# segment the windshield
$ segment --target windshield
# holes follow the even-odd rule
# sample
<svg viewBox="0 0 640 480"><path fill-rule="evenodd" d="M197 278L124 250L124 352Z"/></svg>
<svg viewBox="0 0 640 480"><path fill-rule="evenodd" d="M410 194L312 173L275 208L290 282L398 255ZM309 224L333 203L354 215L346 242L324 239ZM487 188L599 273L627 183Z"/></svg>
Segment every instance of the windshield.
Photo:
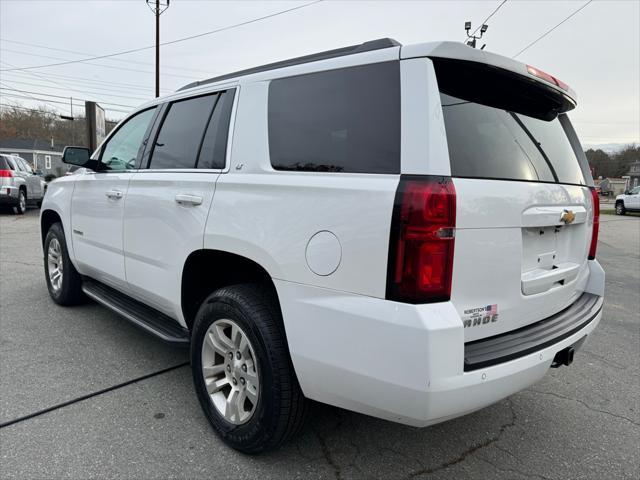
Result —
<svg viewBox="0 0 640 480"><path fill-rule="evenodd" d="M470 101L442 93L441 99L451 164L451 172L453 176L462 177L549 182L585 185L586 181L575 153L559 118L548 121Z"/></svg>

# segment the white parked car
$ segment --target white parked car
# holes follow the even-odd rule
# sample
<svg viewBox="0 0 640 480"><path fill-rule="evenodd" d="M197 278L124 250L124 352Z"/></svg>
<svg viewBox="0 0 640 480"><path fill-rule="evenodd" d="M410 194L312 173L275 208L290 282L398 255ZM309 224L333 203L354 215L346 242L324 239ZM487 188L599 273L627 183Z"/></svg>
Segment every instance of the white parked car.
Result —
<svg viewBox="0 0 640 480"><path fill-rule="evenodd" d="M624 215L628 211L632 212L636 211L636 212L640 211L640 185L633 188L620 195L616 196L615 205L615 211L617 215Z"/></svg>
<svg viewBox="0 0 640 480"><path fill-rule="evenodd" d="M63 160L88 170L53 181L43 206L41 220L47 286L54 301L65 306L78 302L84 293L165 341L190 347L195 390L208 420L230 446L250 454L278 446L299 429L308 398L388 420L423 427L481 409L540 380L550 367L570 364L577 349L600 322L605 274L595 258L599 218L598 201L585 157L566 112L576 107L575 93L555 77L510 59L450 41L404 46L388 38L201 81L145 105L121 122L91 157L85 149L67 147Z"/></svg>

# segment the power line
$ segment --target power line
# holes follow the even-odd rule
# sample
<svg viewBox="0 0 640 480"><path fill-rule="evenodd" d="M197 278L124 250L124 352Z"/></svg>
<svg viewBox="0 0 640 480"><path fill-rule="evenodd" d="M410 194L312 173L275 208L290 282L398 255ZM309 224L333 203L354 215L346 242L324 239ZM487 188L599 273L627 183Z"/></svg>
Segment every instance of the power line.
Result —
<svg viewBox="0 0 640 480"><path fill-rule="evenodd" d="M152 87L139 84L133 84L94 79L86 77L82 77L68 76L59 74L47 73L47 77L39 77L45 80L49 80L50 77L64 79L73 83L85 84L92 87L98 87L94 84L105 85L110 85L122 87L129 92L132 88L147 91L152 90ZM15 75L29 75L31 76L36 75L35 72L23 71L17 71L15 72L8 72L8 74ZM7 65L12 65L0 60L0 63ZM172 89L160 89L169 92Z"/></svg>
<svg viewBox="0 0 640 480"><path fill-rule="evenodd" d="M93 57L96 54L52 47L43 45L0 38L0 42L12 43L13 44L38 48L66 53L72 53L72 54L89 56ZM165 65L164 68L167 69L198 72L203 73L217 73L205 70ZM126 63L135 64L148 66L152 66L153 64L148 62L144 62L115 58L111 60Z"/></svg>
<svg viewBox="0 0 640 480"><path fill-rule="evenodd" d="M280 11L254 19L202 33L166 42L160 43L161 46L173 44L217 33L253 23L297 10L319 3L324 0L315 0L309 3ZM109 54L91 57L84 59L74 60L50 64L43 65L0 70L4 72L9 71L27 70L85 62L91 60L104 59L150 49L155 48L155 45L153 45Z"/></svg>
<svg viewBox="0 0 640 480"><path fill-rule="evenodd" d="M67 100L69 99L69 96L58 95L45 93L41 92L37 92L12 88L12 85L8 84L5 82L0 82L0 84L5 85L5 87L0 87L0 90L8 90L17 91L26 94L30 94L53 98L59 98ZM79 98L76 100L83 101L95 101L101 104L114 106L118 106L132 109L135 108L134 106L122 104L108 102L96 100L90 100Z"/></svg>
<svg viewBox="0 0 640 480"><path fill-rule="evenodd" d="M530 43L517 53L511 57L516 58L532 46L545 37L557 28L574 16L590 4L594 0L589 0L584 4L564 19L560 22Z"/></svg>
<svg viewBox="0 0 640 480"><path fill-rule="evenodd" d="M37 101L40 101L53 107L54 108L60 108L55 106L51 104L53 103L59 103L52 100L50 104L48 100L38 99L28 94L31 92L27 92L20 90L15 89L11 89L9 90L14 90L24 94L27 95L25 98ZM0 80L0 85L4 85L6 87L9 85L5 83L1 81ZM11 95L15 96L16 95L10 94L4 94L4 96ZM0 87L0 91L1 90L6 88ZM66 106L66 101L65 104Z"/></svg>
<svg viewBox="0 0 640 480"><path fill-rule="evenodd" d="M34 112L43 114L41 113L53 114L57 115L58 113L59 112L54 112L44 109L36 109L24 107L17 105L12 104L0 103L0 109L3 108L8 109L8 108L21 110ZM54 107L57 108L59 107Z"/></svg>
<svg viewBox="0 0 640 480"><path fill-rule="evenodd" d="M127 95L121 95L113 93L109 93L111 90L105 89L99 92L95 92L73 89L66 87L58 87L46 85L39 83L34 83L21 81L13 79L9 80L14 84L20 84L51 89L70 91L92 95L105 95L109 97L115 97L124 98L142 101L149 101L152 97L138 97ZM69 95L65 97L67 98L74 95Z"/></svg>
<svg viewBox="0 0 640 480"><path fill-rule="evenodd" d="M140 73L152 74L155 73L147 70L132 69L124 67L87 62L85 58L78 60L74 60L61 63L57 65L64 65L64 64L81 62L87 65L124 71L128 71ZM0 51L4 51L21 55L32 56L52 59L65 60L64 58L30 53L12 49L0 48ZM167 73L163 73L163 75L168 76L191 79L193 78L193 76ZM0 70L3 72L10 72L16 70L29 70L30 68L19 68Z"/></svg>
<svg viewBox="0 0 640 480"><path fill-rule="evenodd" d="M77 86L72 86L68 87L64 86L53 86L41 83L33 83L24 80L32 80L21 77L13 78L14 77L3 76L4 80L17 84L47 88L51 89L85 93L93 95L102 95L134 99L137 100L147 100L152 97L149 95L145 95L145 93L136 91L130 91L132 94L141 96L121 95L115 95L118 93L125 93L128 91L121 88L111 87L105 87L100 85L84 84L79 88L92 88L99 89L99 91L94 91L76 90Z"/></svg>
<svg viewBox="0 0 640 480"><path fill-rule="evenodd" d="M507 1L508 0L503 0L489 15L486 19L482 21L476 29L472 32L470 36L473 36L488 20L494 16Z"/></svg>
<svg viewBox="0 0 640 480"><path fill-rule="evenodd" d="M61 108L51 104L69 105L68 103L57 100L47 100L36 98L35 97L16 94L6 93L2 96L8 97L24 99L36 101L48 104L53 108L59 109ZM117 112L124 113L129 113L129 111L105 107L103 109L107 111ZM81 104L73 106L76 107L84 108L84 105Z"/></svg>

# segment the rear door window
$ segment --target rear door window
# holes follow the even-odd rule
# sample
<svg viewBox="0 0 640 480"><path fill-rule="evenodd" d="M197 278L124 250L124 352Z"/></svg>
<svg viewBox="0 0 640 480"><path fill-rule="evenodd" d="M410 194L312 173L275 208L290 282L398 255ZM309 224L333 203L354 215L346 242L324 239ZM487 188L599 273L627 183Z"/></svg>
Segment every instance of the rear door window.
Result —
<svg viewBox="0 0 640 480"><path fill-rule="evenodd" d="M361 173L400 173L400 85L399 62L394 61L326 71L273 80L269 86L268 117L269 149L272 167L279 170Z"/></svg>
<svg viewBox="0 0 640 480"><path fill-rule="evenodd" d="M154 169L191 169L195 168L203 136L218 96L217 93L178 101L171 103L166 114L157 136L150 163L149 168Z"/></svg>
<svg viewBox="0 0 640 480"><path fill-rule="evenodd" d="M540 119L441 93L441 98L450 158L452 175L458 177L482 178L566 183L584 185L586 182L577 157L569 141L566 131L558 118L549 121Z"/></svg>

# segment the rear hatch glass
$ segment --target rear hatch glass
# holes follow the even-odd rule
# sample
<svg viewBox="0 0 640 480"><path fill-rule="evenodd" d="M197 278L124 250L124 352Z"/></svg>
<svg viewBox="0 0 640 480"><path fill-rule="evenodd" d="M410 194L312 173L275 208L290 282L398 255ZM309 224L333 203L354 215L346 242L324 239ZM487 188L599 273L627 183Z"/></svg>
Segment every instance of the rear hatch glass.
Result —
<svg viewBox="0 0 640 480"><path fill-rule="evenodd" d="M525 326L551 316L574 302L582 292L588 276L587 256L593 223L591 197L588 187L592 180L574 131L565 112L575 105L568 97L540 82L489 66L433 59L439 86L452 175L457 194L456 236L451 300L465 324L465 342L496 335Z"/></svg>
<svg viewBox="0 0 640 480"><path fill-rule="evenodd" d="M449 150L452 175L458 177L550 182L586 185L586 180L563 126L558 118L547 121L506 110L476 103L441 93L441 99Z"/></svg>

